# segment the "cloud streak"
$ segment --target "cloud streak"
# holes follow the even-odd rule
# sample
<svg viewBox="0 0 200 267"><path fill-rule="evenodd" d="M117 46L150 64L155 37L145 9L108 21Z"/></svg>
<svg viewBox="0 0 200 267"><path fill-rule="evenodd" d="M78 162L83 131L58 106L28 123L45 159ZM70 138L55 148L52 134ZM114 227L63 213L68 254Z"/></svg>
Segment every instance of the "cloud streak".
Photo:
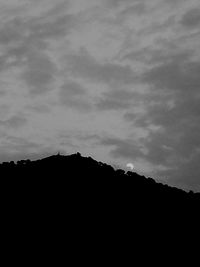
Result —
<svg viewBox="0 0 200 267"><path fill-rule="evenodd" d="M106 83L108 84L113 82L125 84L132 84L135 80L134 73L130 67L131 66L124 66L119 64L109 63L102 63L102 64L98 62L90 55L84 50L82 50L79 55L68 55L66 58L66 69L70 74L70 75L75 77L73 78L82 78L93 82Z"/></svg>
<svg viewBox="0 0 200 267"><path fill-rule="evenodd" d="M197 27L200 25L200 8L196 8L192 9L186 12L181 19L181 21L180 21L183 26L188 28L192 28Z"/></svg>

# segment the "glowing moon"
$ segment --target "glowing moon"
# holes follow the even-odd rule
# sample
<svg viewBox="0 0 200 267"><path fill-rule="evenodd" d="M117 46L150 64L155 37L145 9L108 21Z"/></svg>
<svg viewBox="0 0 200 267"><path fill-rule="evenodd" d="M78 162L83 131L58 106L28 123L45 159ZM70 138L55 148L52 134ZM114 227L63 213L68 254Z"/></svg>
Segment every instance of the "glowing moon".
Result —
<svg viewBox="0 0 200 267"><path fill-rule="evenodd" d="M134 168L134 165L131 163L127 163L126 166L128 168L131 170L135 169Z"/></svg>

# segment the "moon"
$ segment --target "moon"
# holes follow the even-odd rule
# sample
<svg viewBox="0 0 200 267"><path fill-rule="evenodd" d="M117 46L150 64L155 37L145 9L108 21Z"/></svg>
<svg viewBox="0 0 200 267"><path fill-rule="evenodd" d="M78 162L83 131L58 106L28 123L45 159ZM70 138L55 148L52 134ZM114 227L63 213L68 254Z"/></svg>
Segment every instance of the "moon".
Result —
<svg viewBox="0 0 200 267"><path fill-rule="evenodd" d="M128 168L131 170L135 169L134 168L134 165L131 163L127 163L126 166Z"/></svg>

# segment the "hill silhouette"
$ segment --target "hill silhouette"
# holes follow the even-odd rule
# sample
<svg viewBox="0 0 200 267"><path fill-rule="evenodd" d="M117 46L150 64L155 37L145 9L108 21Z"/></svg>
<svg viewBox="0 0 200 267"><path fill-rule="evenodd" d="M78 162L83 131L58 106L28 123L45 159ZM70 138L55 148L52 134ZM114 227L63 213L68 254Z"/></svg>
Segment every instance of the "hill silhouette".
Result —
<svg viewBox="0 0 200 267"><path fill-rule="evenodd" d="M75 154L65 156L59 154L33 161L29 160L20 160L16 162L4 162L0 164L1 182L9 183L11 189L12 186L21 190L22 188L27 191L26 187L31 191L36 191L40 190L47 193L47 187L50 191L54 189L54 194L59 193L65 195L65 190L70 190L70 194L75 191L78 196L83 198L84 194L91 197L95 198L104 194L107 200L112 199L124 201L126 200L128 204L134 200L142 202L159 202L188 203L194 203L200 200L200 193L194 193L193 191L187 192L181 189L158 183L153 178L147 178L131 171L126 172L120 169L116 170L111 166L95 160L90 157L83 157L79 152Z"/></svg>
<svg viewBox="0 0 200 267"><path fill-rule="evenodd" d="M199 225L197 220L200 201L200 193L186 192L180 189L157 183L151 178L146 178L131 171L117 170L105 163L98 162L90 157L82 157L80 153L64 156L59 154L33 161L29 160L21 160L16 163L12 162L5 162L0 165L0 172L1 216L3 224L1 228L5 248L12 246L16 252L14 258L22 258L28 261L43 257L44 262L48 259L56 265L64 260L79 262L88 261L105 263L107 257L119 261L118 255L121 255L121 265L126 260L128 252L134 259L138 252L147 255L148 249L153 256L155 252L151 242L156 239L156 247L162 251L167 241L172 243L189 230L189 235L194 237L197 230L192 234L191 229L198 229ZM8 258L11 256L8 249ZM167 229L172 233L168 235ZM144 253L144 247L147 248Z"/></svg>

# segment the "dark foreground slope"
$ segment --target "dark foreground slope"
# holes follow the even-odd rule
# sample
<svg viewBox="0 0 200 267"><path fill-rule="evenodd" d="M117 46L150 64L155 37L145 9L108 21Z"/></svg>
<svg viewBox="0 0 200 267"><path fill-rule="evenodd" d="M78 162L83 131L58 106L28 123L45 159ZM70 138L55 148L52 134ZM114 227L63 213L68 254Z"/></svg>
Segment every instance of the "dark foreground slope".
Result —
<svg viewBox="0 0 200 267"><path fill-rule="evenodd" d="M90 157L82 157L80 153L69 155L70 156L55 155L35 161L25 160L18 161L17 163L12 162L0 164L1 183L9 184L10 188L19 188L17 190L31 193L32 191L44 194L61 195L75 195L79 198L86 198L89 196L94 199L101 198L112 199L130 202L131 201L136 200L140 203L144 202L145 203L153 202L157 203L165 202L182 203L197 202L200 198L200 193L194 193L191 191L188 193L180 189L155 182L152 178L146 178L134 172L126 172L123 170L116 170L111 166L101 162L96 161Z"/></svg>
<svg viewBox="0 0 200 267"><path fill-rule="evenodd" d="M173 246L176 253L178 236L194 236L197 232L194 227L195 223L199 226L197 219L200 199L199 193L187 193L182 190L157 183L151 178L146 178L135 173L119 170L115 171L111 166L77 154L67 156L57 155L35 161L20 161L16 164L13 162L0 164L1 223L1 239L8 252L3 252L8 262L11 258L16 262L41 262L45 264L47 260L56 266L72 262L78 265L85 263L93 265L109 263L111 266L114 261L122 266L127 265L130 260L134 261L139 252L143 255L140 260L145 259L149 261L148 254L159 254L158 251L169 251ZM167 250L162 248L167 245ZM166 244L170 241L170 247Z"/></svg>

